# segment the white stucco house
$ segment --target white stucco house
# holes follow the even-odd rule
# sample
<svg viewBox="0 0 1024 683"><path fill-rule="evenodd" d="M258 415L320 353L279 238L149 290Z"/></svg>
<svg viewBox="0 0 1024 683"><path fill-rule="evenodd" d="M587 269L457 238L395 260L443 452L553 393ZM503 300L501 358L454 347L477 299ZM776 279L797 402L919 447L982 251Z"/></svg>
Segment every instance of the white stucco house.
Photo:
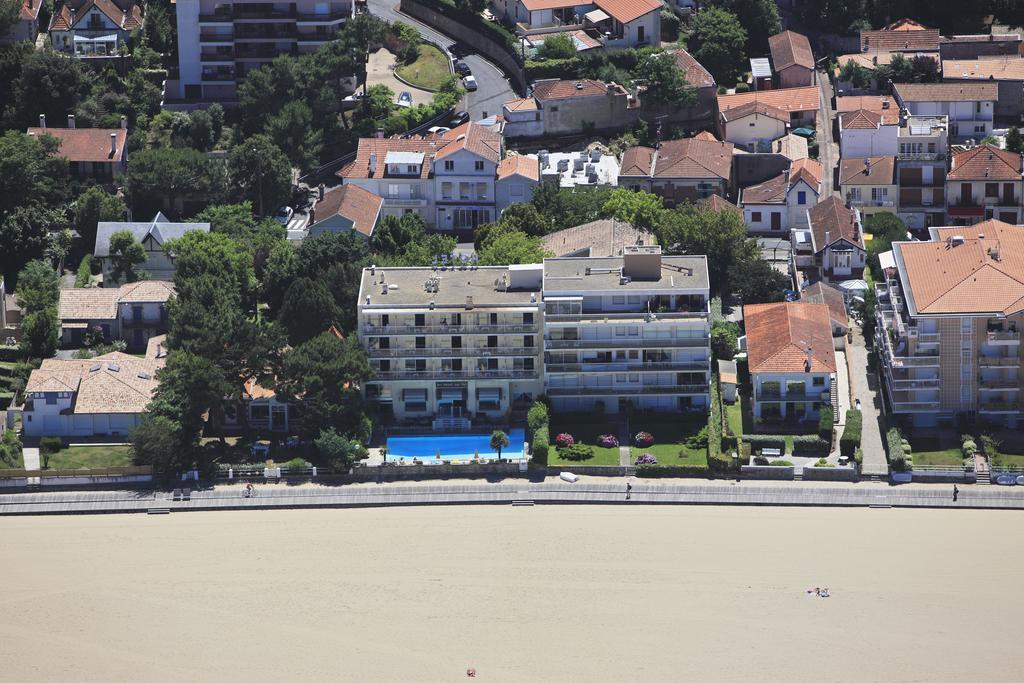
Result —
<svg viewBox="0 0 1024 683"><path fill-rule="evenodd" d="M816 205L821 191L821 180L822 168L819 162L809 159L800 159L793 162L789 170L764 182L740 190L739 202L749 234L777 234L788 237L790 230L806 228L808 224L808 209Z"/></svg>

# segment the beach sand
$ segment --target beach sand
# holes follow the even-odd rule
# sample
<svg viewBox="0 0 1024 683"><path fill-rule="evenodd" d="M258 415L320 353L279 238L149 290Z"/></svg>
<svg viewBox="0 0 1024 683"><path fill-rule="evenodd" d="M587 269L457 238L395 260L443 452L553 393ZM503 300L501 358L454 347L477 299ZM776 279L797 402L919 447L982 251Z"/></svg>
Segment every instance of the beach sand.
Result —
<svg viewBox="0 0 1024 683"><path fill-rule="evenodd" d="M478 680L582 681L663 680L906 681L1023 680L1024 664L1019 649L1024 593L1019 577L1024 561L1020 512L926 510L611 506L451 507L1 518L0 555L5 586L0 602L4 680L277 680L466 680L466 667L476 667ZM814 586L830 587L827 600L806 594Z"/></svg>

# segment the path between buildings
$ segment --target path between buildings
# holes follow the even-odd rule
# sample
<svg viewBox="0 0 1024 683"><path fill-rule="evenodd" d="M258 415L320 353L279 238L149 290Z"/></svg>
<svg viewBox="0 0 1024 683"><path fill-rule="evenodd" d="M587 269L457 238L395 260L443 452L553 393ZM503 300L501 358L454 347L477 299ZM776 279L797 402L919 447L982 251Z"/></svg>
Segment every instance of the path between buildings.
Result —
<svg viewBox="0 0 1024 683"><path fill-rule="evenodd" d="M822 165L823 170L821 199L823 200L834 192L833 181L834 173L839 161L839 147L834 141L832 123L834 113L831 107L833 93L832 84L825 71L818 71L818 78L820 97L820 103L817 132L817 138L819 146L819 160Z"/></svg>
<svg viewBox="0 0 1024 683"><path fill-rule="evenodd" d="M850 378L853 397L860 400L863 417L863 425L861 439L861 445L864 456L862 475L878 474L887 476L888 468L881 433L881 402L883 398L878 394L877 376L868 370L868 353L860 328L853 328L853 342L846 346L850 364Z"/></svg>

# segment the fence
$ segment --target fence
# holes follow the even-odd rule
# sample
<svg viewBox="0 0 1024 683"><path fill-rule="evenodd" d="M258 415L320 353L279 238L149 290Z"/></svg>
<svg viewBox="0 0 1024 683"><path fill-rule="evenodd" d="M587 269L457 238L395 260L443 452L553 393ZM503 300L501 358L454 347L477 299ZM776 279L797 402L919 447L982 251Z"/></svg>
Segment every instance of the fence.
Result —
<svg viewBox="0 0 1024 683"><path fill-rule="evenodd" d="M741 465L741 474L750 479L777 480L793 480L795 475L795 467L758 465Z"/></svg>
<svg viewBox="0 0 1024 683"><path fill-rule="evenodd" d="M85 469L48 470L0 469L0 488L25 488L31 479L38 479L40 487L61 486L130 486L151 483L153 479L153 470L151 466L130 466L120 467Z"/></svg>

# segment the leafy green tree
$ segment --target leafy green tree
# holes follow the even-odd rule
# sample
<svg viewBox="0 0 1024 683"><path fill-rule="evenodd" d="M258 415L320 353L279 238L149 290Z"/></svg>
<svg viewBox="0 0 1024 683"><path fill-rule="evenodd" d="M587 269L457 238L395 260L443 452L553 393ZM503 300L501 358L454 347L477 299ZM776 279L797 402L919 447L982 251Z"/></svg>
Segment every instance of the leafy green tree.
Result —
<svg viewBox="0 0 1024 683"><path fill-rule="evenodd" d="M768 38L780 32L782 28L777 5L775 0L711 0L709 4L730 12L737 17L747 34L746 50L749 55L764 54L768 49Z"/></svg>
<svg viewBox="0 0 1024 683"><path fill-rule="evenodd" d="M70 59L54 50L38 50L29 55L22 64L20 73L13 85L14 97L12 104L16 108L14 118L19 128L38 125L38 115L45 114L50 125L61 124L69 112L75 112L78 104L88 91L89 78L84 65L80 60Z"/></svg>
<svg viewBox="0 0 1024 683"><path fill-rule="evenodd" d="M246 201L238 204L225 204L209 206L192 219L199 222L210 222L211 231L229 236L238 244L243 246L252 256L256 275L260 276L271 250L286 239L286 229L278 222L269 218L261 219L254 216L251 202Z"/></svg>
<svg viewBox="0 0 1024 683"><path fill-rule="evenodd" d="M547 228L546 233L573 227L604 217L603 208L611 193L610 188L594 188L585 192L576 192L567 189L563 190L551 183L542 183L535 188L530 202L544 218Z"/></svg>
<svg viewBox="0 0 1024 683"><path fill-rule="evenodd" d="M715 7L701 9L693 23L693 32L691 43L696 46L692 54L714 77L720 85L728 87L737 82L738 75L744 70L745 48L747 34L735 14Z"/></svg>
<svg viewBox="0 0 1024 683"><path fill-rule="evenodd" d="M167 0L150 0L146 4L145 22L143 26L145 40L149 47L159 53L175 53L177 49L176 32L176 23Z"/></svg>
<svg viewBox="0 0 1024 683"><path fill-rule="evenodd" d="M881 64L876 67L875 71L880 87L884 87L884 84L890 81L893 83L905 83L912 82L915 77L913 63L900 53L893 54L888 64Z"/></svg>
<svg viewBox="0 0 1024 683"><path fill-rule="evenodd" d="M157 371L158 384L148 409L151 415L165 418L180 429L180 469L188 469L199 456L198 442L208 414L218 413L227 397L234 397L240 393L238 375L233 383L226 380L224 371L213 360L182 350L172 350L164 367Z"/></svg>
<svg viewBox="0 0 1024 683"><path fill-rule="evenodd" d="M30 260L43 258L50 243L50 232L64 229L67 224L63 211L59 210L42 208L34 204L14 210L4 217L0 217L0 273L6 274L8 288L15 288L17 283L16 275Z"/></svg>
<svg viewBox="0 0 1024 683"><path fill-rule="evenodd" d="M395 107L395 92L383 84L375 84L367 88L367 97L364 101L364 109L368 118L378 120L386 118Z"/></svg>
<svg viewBox="0 0 1024 683"><path fill-rule="evenodd" d="M57 156L60 144L53 136L29 136L17 131L7 131L0 139L0 220L18 209L33 208L53 208L67 202L69 182L68 165L66 158ZM8 247L17 243L4 240L3 244Z"/></svg>
<svg viewBox="0 0 1024 683"><path fill-rule="evenodd" d="M532 237L521 232L515 231L502 233L488 242L478 254L480 265L502 265L532 263L541 263L545 257L554 255L544 249L541 239L537 237Z"/></svg>
<svg viewBox="0 0 1024 683"><path fill-rule="evenodd" d="M26 314L22 321L21 326L22 337L20 343L21 350L31 358L48 358L54 355L58 346L59 324L55 307L49 307Z"/></svg>
<svg viewBox="0 0 1024 683"><path fill-rule="evenodd" d="M21 7L23 3L19 0L0 0L0 36L8 34L13 28L18 20Z"/></svg>
<svg viewBox="0 0 1024 683"><path fill-rule="evenodd" d="M865 229L873 238L867 242L868 260L869 267L875 272L880 272L878 254L891 250L893 242L908 240L908 232L905 223L895 214L880 212L867 217L864 224Z"/></svg>
<svg viewBox="0 0 1024 683"><path fill-rule="evenodd" d="M555 34L545 38L537 53L540 56L547 59L570 59L576 56L576 47L571 37L566 34Z"/></svg>
<svg viewBox="0 0 1024 683"><path fill-rule="evenodd" d="M73 241L73 235L69 227L58 231L49 233L48 238L48 242L45 253L48 260L54 263L59 271L63 271L64 261L70 252Z"/></svg>
<svg viewBox="0 0 1024 683"><path fill-rule="evenodd" d="M716 293L729 293L729 267L738 260L749 258L757 259L760 255L752 241L748 243L746 226L741 216L734 212L717 212L703 207L683 206L664 213L655 235L667 254L703 254L707 257L711 289Z"/></svg>
<svg viewBox="0 0 1024 683"><path fill-rule="evenodd" d="M802 21L802 25L818 27L820 31L848 35L856 22L863 20L868 14L868 10L866 0L818 0L814 2L800 3L797 12ZM903 16L898 13L892 16Z"/></svg>
<svg viewBox="0 0 1024 683"><path fill-rule="evenodd" d="M260 284L260 298L269 305L270 314L276 317L284 297L285 293L292 282L298 275L298 257L294 246L286 241L282 241L272 247L261 275Z"/></svg>
<svg viewBox="0 0 1024 683"><path fill-rule="evenodd" d="M335 473L347 473L355 463L366 458L368 454L366 448L357 440L349 438L340 434L332 428L328 428L321 431L314 441L314 447L319 456L332 467Z"/></svg>
<svg viewBox="0 0 1024 683"><path fill-rule="evenodd" d="M94 185L90 187L77 198L74 205L75 215L75 225L85 247L91 250L95 242L98 222L124 220L127 209L121 197L107 193L102 187Z"/></svg>
<svg viewBox="0 0 1024 683"><path fill-rule="evenodd" d="M602 210L608 215L622 221L628 222L641 230L652 230L658 226L665 211L663 207L661 197L647 192L637 192L622 188L617 188L611 193Z"/></svg>
<svg viewBox="0 0 1024 683"><path fill-rule="evenodd" d="M1009 128L1006 138L1006 150L1019 154L1024 152L1024 136L1022 136L1018 127L1014 126Z"/></svg>
<svg viewBox="0 0 1024 683"><path fill-rule="evenodd" d="M735 260L730 266L728 276L734 290L744 303L766 303L782 301L784 297L784 290L791 286L791 282L789 278L778 271L769 262L762 260L756 256L751 258L749 254L746 258Z"/></svg>
<svg viewBox="0 0 1024 683"><path fill-rule="evenodd" d="M523 232L531 236L544 236L550 232L548 219L540 213L532 203L516 203L507 207L501 214L498 220L501 225L509 230Z"/></svg>
<svg viewBox="0 0 1024 683"><path fill-rule="evenodd" d="M386 255L397 255L401 253L412 243L426 236L426 227L422 218L416 213L409 213L400 217L388 216L383 218L373 233L370 244L374 253Z"/></svg>
<svg viewBox="0 0 1024 683"><path fill-rule="evenodd" d="M226 180L221 163L211 159L194 148L172 148L142 150L133 155L125 177L125 183L128 199L135 215L153 216L159 209L174 213L174 208L187 200L213 202L223 196L226 190Z"/></svg>
<svg viewBox="0 0 1024 683"><path fill-rule="evenodd" d="M254 135L231 149L228 159L228 173L232 194L240 200L247 200L253 203L261 215L268 215L290 200L292 184L292 169L288 159L278 146L266 135Z"/></svg>
<svg viewBox="0 0 1024 683"><path fill-rule="evenodd" d="M385 265L405 267L422 266L428 266L437 261L441 261L445 258L451 260L456 247L455 238L434 233L427 235L419 240L409 243L397 257L382 259L374 259Z"/></svg>
<svg viewBox="0 0 1024 683"><path fill-rule="evenodd" d="M697 93L695 88L688 84L674 57L668 53L656 53L645 56L633 70L634 79L647 85L645 99L657 104L681 108L691 107L697 100Z"/></svg>
<svg viewBox="0 0 1024 683"><path fill-rule="evenodd" d="M728 321L720 320L713 323L710 335L711 350L715 358L721 360L732 360L738 349L738 344L739 328L735 323Z"/></svg>
<svg viewBox="0 0 1024 683"><path fill-rule="evenodd" d="M839 80L850 83L854 88L859 89L865 88L869 85L873 75L871 71L861 65L853 59L848 59L842 66L839 76Z"/></svg>
<svg viewBox="0 0 1024 683"><path fill-rule="evenodd" d="M132 459L135 465L151 465L158 474L166 481L188 468L192 464L181 457L191 451L190 445L183 437L182 430L176 422L164 415L145 414L141 422L130 434Z"/></svg>
<svg viewBox="0 0 1024 683"><path fill-rule="evenodd" d="M23 459L23 445L17 431L13 429L7 429L0 437L0 464L2 464L7 468L12 468L19 469L24 466Z"/></svg>
<svg viewBox="0 0 1024 683"><path fill-rule="evenodd" d="M18 286L16 294L17 303L27 312L34 312L57 306L60 294L58 273L51 265L42 260L35 260L28 263L18 275Z"/></svg>
<svg viewBox="0 0 1024 683"><path fill-rule="evenodd" d="M461 10L472 14L477 15L484 11L487 8L488 4L487 0L455 0L456 7Z"/></svg>
<svg viewBox="0 0 1024 683"><path fill-rule="evenodd" d="M500 459L502 450L510 445L510 441L506 433L499 430L497 430L492 432L489 443L490 448L496 452L499 459Z"/></svg>
<svg viewBox="0 0 1024 683"><path fill-rule="evenodd" d="M124 230L111 233L109 251L110 269L109 274L111 281L115 283L126 283L135 282L143 278L144 273L137 267L145 263L147 259L144 248L131 231Z"/></svg>
<svg viewBox="0 0 1024 683"><path fill-rule="evenodd" d="M323 134L313 124L313 112L304 102L296 100L285 104L280 111L268 118L264 130L265 135L279 146L293 165L304 170L312 169L318 164L323 145Z"/></svg>
<svg viewBox="0 0 1024 683"><path fill-rule="evenodd" d="M337 314L335 300L327 286L322 280L314 280L307 277L299 277L289 287L285 295L278 317L278 321L288 333L289 342L293 345L298 345L326 331L335 321Z"/></svg>

